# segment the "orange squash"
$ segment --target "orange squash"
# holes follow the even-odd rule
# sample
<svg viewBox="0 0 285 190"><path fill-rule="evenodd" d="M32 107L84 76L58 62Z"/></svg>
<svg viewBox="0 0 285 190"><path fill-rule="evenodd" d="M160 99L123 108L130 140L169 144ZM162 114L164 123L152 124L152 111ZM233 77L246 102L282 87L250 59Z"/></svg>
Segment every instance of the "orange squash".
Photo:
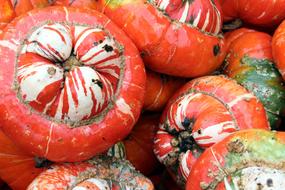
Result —
<svg viewBox="0 0 285 190"><path fill-rule="evenodd" d="M276 129L280 126L282 118L285 116L285 89L283 79L274 64L272 53L272 37L265 33L247 29L245 28L241 28L228 33L225 36L228 48L228 52L224 71L229 77L234 79L248 90L255 94L265 107L270 125L272 129Z"/></svg>
<svg viewBox="0 0 285 190"><path fill-rule="evenodd" d="M124 30L133 41L141 52L146 66L154 71L170 75L184 77L193 77L202 76L211 73L221 65L225 55L225 46L223 36L219 35L221 28L223 18L218 0L190 0L192 1L177 0L98 0L98 8Z"/></svg>
<svg viewBox="0 0 285 190"><path fill-rule="evenodd" d="M57 164L53 165L48 169L40 174L29 186L26 190L44 190L51 189L55 190L72 189L80 189L101 190L105 189L120 190L136 189L145 190L154 190L153 183L152 185L151 181L135 170L131 164L127 161L114 158L106 156L98 156L90 160L84 162L64 164Z"/></svg>
<svg viewBox="0 0 285 190"><path fill-rule="evenodd" d="M147 78L146 79L146 94L145 96L143 109L145 110L152 111L162 111L165 106L167 102L170 98L182 85L186 83L186 79L178 78L162 74L157 73L147 69L146 74Z"/></svg>
<svg viewBox="0 0 285 190"><path fill-rule="evenodd" d="M285 17L285 11L284 13L285 5L285 1L283 0L264 0L260 1L252 0L220 0L222 8L224 15L224 20L226 21L230 21L234 19L240 19L244 22L252 26L260 26L270 28L277 26Z"/></svg>
<svg viewBox="0 0 285 190"><path fill-rule="evenodd" d="M88 9L82 9L71 7L52 6L42 9L35 9L22 16L15 19L9 24L0 44L0 53L5 58L0 60L0 83L2 87L0 91L0 117L1 127L6 134L25 150L37 156L46 158L53 161L78 161L85 160L105 151L118 141L123 139L130 133L140 114L145 92L145 71L143 63L135 46L131 41L109 18L98 12Z"/></svg>
<svg viewBox="0 0 285 190"><path fill-rule="evenodd" d="M53 4L52 3L50 0L1 0L0 5L0 29L2 29L17 16L21 15L33 9L37 8L41 8L46 7Z"/></svg>
<svg viewBox="0 0 285 190"><path fill-rule="evenodd" d="M156 135L155 140L154 151L157 157L168 169L177 182L183 187L191 169L202 152L207 148L220 141L230 134L243 129L253 128L270 129L265 110L263 106L255 96L233 80L221 75L217 76L209 76L197 78L185 84L169 101L164 111L160 121L160 127Z"/></svg>
<svg viewBox="0 0 285 190"><path fill-rule="evenodd" d="M0 130L0 178L8 184L12 189L19 190L25 190L27 187L33 180L36 176L44 170L44 168L40 168L41 164L40 162L36 163L33 156L24 152L19 148Z"/></svg>

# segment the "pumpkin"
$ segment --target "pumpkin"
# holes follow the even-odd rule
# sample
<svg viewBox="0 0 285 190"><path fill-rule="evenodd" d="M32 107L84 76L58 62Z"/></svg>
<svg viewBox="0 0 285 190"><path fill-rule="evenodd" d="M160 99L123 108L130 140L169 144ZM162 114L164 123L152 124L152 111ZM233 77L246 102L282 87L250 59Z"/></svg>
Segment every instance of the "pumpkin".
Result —
<svg viewBox="0 0 285 190"><path fill-rule="evenodd" d="M285 5L285 1L283 0L274 0L276 1L268 0L258 1L258 2L254 0L220 0L224 17L224 21L230 21L236 19L240 19L244 22L251 25L264 27L271 28L278 25L285 17L285 11L284 13Z"/></svg>
<svg viewBox="0 0 285 190"><path fill-rule="evenodd" d="M95 190L98 189L122 190L131 189L150 190L154 189L151 181L135 170L128 161L117 159L111 157L103 156L97 156L97 157L87 161L79 163L59 164L53 165L48 169L40 174L29 186L26 190L35 190L58 189L71 189L75 190L84 189L91 189Z"/></svg>
<svg viewBox="0 0 285 190"><path fill-rule="evenodd" d="M210 73L220 66L225 55L224 39L219 34L221 29L222 19L219 2L210 0L199 1L185 0L126 0L99 0L98 5L99 9L116 23L120 27L124 30L133 41L141 52L142 56L147 67L154 71L175 76L188 77L196 77Z"/></svg>
<svg viewBox="0 0 285 190"><path fill-rule="evenodd" d="M88 159L101 152L105 151L114 144L128 135L139 117L145 92L145 69L135 46L131 41L111 20L99 13L92 10L52 6L42 9L34 10L25 15L14 20L7 26L7 32L3 33L3 38L0 42L0 52L2 56L0 70L1 99L0 104L0 121L2 130L22 148L26 151L36 156L46 158L52 161L79 161Z"/></svg>
<svg viewBox="0 0 285 190"><path fill-rule="evenodd" d="M35 161L35 157L23 151L18 147L0 130L0 178L8 184L12 189L19 190L25 190L29 184L33 181L33 179L46 168L42 166L47 166L48 162L37 158L37 162Z"/></svg>
<svg viewBox="0 0 285 190"><path fill-rule="evenodd" d="M178 184L184 186L192 166L203 151L203 150L220 141L233 132L244 129L253 128L269 129L269 125L267 120L266 113L263 106L254 95L238 84L234 81L222 75L216 76L209 76L197 78L187 83L170 99L161 117L160 123L160 127L156 135L154 143L154 151L157 157L170 171Z"/></svg>
<svg viewBox="0 0 285 190"><path fill-rule="evenodd" d="M167 102L171 97L182 85L186 83L184 79L162 74L157 73L150 70L147 70L146 75L146 93L144 101L143 109L149 111L162 111Z"/></svg>
<svg viewBox="0 0 285 190"><path fill-rule="evenodd" d="M210 189L214 190L235 189L251 190L256 189L283 189L285 185L285 141L285 132L273 132L257 129L251 129L237 132L229 136L222 141L209 148L202 154L193 167L191 172L187 180L187 185L186 190L199 190Z"/></svg>
<svg viewBox="0 0 285 190"><path fill-rule="evenodd" d="M283 78L284 80L285 78L285 62L284 60L285 56L284 51L285 45L284 40L285 36L283 31L285 30L285 21L283 21L278 27L274 33L272 41L272 47L273 57L276 64L276 66L280 72Z"/></svg>
<svg viewBox="0 0 285 190"><path fill-rule="evenodd" d="M159 116L158 114L153 114L143 113L140 117L134 128L130 134L124 140L119 143L115 144L112 148L108 150L108 155L117 157L118 158L124 158L130 161L135 168L143 174L147 176L151 174L159 167L159 163L155 156L153 152L153 140L157 130L158 130Z"/></svg>
<svg viewBox="0 0 285 190"><path fill-rule="evenodd" d="M269 34L243 28L226 34L226 41L228 45L228 56L227 54L225 73L247 89L255 94L263 104L266 110L269 121L272 129L276 129L280 126L282 117L285 115L285 89L282 77L274 65L273 61L271 45L272 38Z"/></svg>

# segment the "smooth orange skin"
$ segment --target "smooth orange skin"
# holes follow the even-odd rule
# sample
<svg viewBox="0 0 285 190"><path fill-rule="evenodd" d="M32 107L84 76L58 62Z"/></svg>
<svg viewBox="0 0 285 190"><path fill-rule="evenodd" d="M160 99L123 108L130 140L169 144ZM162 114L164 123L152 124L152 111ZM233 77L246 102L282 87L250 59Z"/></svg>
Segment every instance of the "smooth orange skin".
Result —
<svg viewBox="0 0 285 190"><path fill-rule="evenodd" d="M273 36L272 43L272 49L274 60L276 64L276 66L281 74L284 80L285 80L285 42L285 22L284 20L276 30Z"/></svg>
<svg viewBox="0 0 285 190"><path fill-rule="evenodd" d="M229 53L227 59L228 63L230 63L225 71L228 76L231 77L235 76L238 73L240 73L240 70L244 70L246 66L242 66L240 61L245 55L251 57L253 57L257 59L264 59L273 60L271 44L272 38L271 36L265 33L260 32L256 32L256 31L244 28L240 29L238 29L232 32L227 33L225 36L227 44L228 51Z"/></svg>
<svg viewBox="0 0 285 190"><path fill-rule="evenodd" d="M153 140L159 125L159 115L156 114L152 115L147 114L143 114L138 121L129 136L123 142L125 146L127 159L131 162L136 169L145 175L149 175L155 171L159 167L159 163L155 156L153 152Z"/></svg>
<svg viewBox="0 0 285 190"><path fill-rule="evenodd" d="M0 177L3 181L0 182L0 186L4 184L4 180L12 189L19 190L25 190L30 183L39 174L45 169L43 168L35 168L35 164L33 156L24 152L18 147L0 130Z"/></svg>
<svg viewBox="0 0 285 190"><path fill-rule="evenodd" d="M145 92L145 83L146 77L143 63L138 55L138 52L135 46L127 36L113 23L105 16L95 11L85 9L67 8L69 11L68 17L66 16L65 7L47 7L49 8L33 10L30 14L34 16L19 17L9 24L7 27L9 31L19 31L17 32L6 32L2 37L6 40L12 39L19 40L33 27L47 20L47 19L60 22L65 22L67 18L71 21L74 21L83 24L93 25L97 23L104 26L106 30L111 31L113 37L121 44L128 44L124 46L125 64L125 73L122 81L124 81L118 94L117 99L123 98L130 107L133 117L119 110L118 106L113 106L100 122L75 128L71 128L65 124L61 124L55 123L47 119L36 113L31 113L28 107L23 104L17 99L15 91L11 88L14 80L14 66L7 67L7 64L0 64L0 83L2 87L2 96L5 97L0 99L0 120L3 131L21 147L28 152L41 157L44 157L50 160L59 162L64 161L71 162L85 160L105 151L114 144L128 135L138 118L141 110ZM16 57L16 50L2 47L0 45L0 51L4 58L0 61L5 61L9 60L9 63L15 63ZM33 134L31 136L25 134ZM75 138L76 143L73 143Z"/></svg>
<svg viewBox="0 0 285 190"><path fill-rule="evenodd" d="M184 77L196 77L208 74L212 72L220 66L225 56L225 48L224 39L208 35L201 32L195 28L190 27L185 24L176 22L172 22L152 5L143 0L133 0L112 9L107 0L100 0L98 5L99 9L116 23L120 27L124 30L133 41L141 52L145 63L147 67L154 71L170 75ZM214 54L214 45L220 45L220 52L216 57Z"/></svg>
<svg viewBox="0 0 285 190"><path fill-rule="evenodd" d="M253 30L246 28L240 28L236 30L234 30L230 32L225 33L224 37L225 37L226 41L227 53L229 50L229 48L232 43L241 36L243 36L243 35L248 33L255 32L255 30Z"/></svg>
<svg viewBox="0 0 285 190"><path fill-rule="evenodd" d="M260 1L252 0L220 0L222 8L224 15L224 21L228 21L239 18L243 21L251 25L261 26L266 27L270 27L277 26L285 17L285 11L284 13L285 5L285 0L275 0L277 1L267 0Z"/></svg>
<svg viewBox="0 0 285 190"><path fill-rule="evenodd" d="M8 22L9 23L15 16L15 13L13 9L13 7L10 0L1 0L0 5L0 30L4 28Z"/></svg>
<svg viewBox="0 0 285 190"><path fill-rule="evenodd" d="M171 77L171 76L159 74L150 70L147 70L146 74L147 78L146 83L146 92L143 109L145 110L152 111L162 111L165 106L167 102L171 97L182 85L186 83L186 80L184 79Z"/></svg>

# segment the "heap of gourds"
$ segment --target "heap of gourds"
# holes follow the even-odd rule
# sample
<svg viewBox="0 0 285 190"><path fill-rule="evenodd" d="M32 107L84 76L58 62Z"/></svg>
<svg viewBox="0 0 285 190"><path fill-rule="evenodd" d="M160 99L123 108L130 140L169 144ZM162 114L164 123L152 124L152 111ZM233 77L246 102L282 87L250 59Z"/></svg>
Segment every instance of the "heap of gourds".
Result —
<svg viewBox="0 0 285 190"><path fill-rule="evenodd" d="M107 190L224 190L283 189L285 185L285 134L284 130L285 100L285 1L218 0L1 0L0 7L0 188L6 189L51 190L71 189L76 190L90 189Z"/></svg>

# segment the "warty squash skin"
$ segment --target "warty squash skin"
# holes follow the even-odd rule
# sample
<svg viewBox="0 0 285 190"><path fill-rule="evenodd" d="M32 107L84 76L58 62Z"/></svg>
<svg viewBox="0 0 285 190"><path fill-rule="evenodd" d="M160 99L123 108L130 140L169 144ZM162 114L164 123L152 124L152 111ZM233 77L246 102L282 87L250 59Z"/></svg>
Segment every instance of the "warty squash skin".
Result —
<svg viewBox="0 0 285 190"><path fill-rule="evenodd" d="M270 125L272 129L277 129L280 127L282 118L285 113L285 89L283 79L275 65L272 54L272 37L265 33L244 28L232 31L225 35L228 51L227 57L225 63L224 73L235 80L247 89L256 95L263 104L266 110Z"/></svg>
<svg viewBox="0 0 285 190"><path fill-rule="evenodd" d="M193 167L187 180L186 190L217 190L240 189L246 190L261 189L269 189L280 190L284 188L285 176L285 155L284 132L275 132L257 129L251 129L236 132L218 143L209 148L202 154Z"/></svg>
<svg viewBox="0 0 285 190"><path fill-rule="evenodd" d="M98 156L90 160L79 163L59 164L53 165L48 169L40 174L29 186L26 190L47 190L51 189L56 190L63 190L67 189L78 190L86 190L90 189L97 190L130 190L128 189L137 190L154 190L152 182L134 169L128 161L114 158L106 156Z"/></svg>

